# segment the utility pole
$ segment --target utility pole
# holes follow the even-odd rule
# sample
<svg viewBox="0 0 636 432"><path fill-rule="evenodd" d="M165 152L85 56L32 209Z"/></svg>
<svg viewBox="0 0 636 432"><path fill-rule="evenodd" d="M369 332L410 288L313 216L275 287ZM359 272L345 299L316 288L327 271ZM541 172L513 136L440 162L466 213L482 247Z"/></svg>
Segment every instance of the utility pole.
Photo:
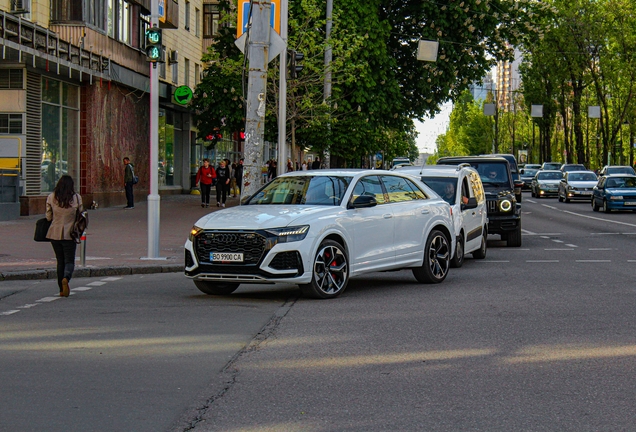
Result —
<svg viewBox="0 0 636 432"><path fill-rule="evenodd" d="M150 192L147 198L148 206L148 255L145 259L162 259L159 254L160 220L160 197L158 193L158 132L159 88L157 62L149 62L150 98L150 167L149 171L150 175ZM159 0L151 0L151 27L159 27Z"/></svg>
<svg viewBox="0 0 636 432"><path fill-rule="evenodd" d="M287 112L286 107L287 85L287 48L280 53L279 72L279 104L278 127L278 146L279 150L278 167L277 167L279 175L286 172L288 155L286 143L286 120ZM280 4L281 22L280 35L286 46L288 37L288 0L281 0Z"/></svg>
<svg viewBox="0 0 636 432"><path fill-rule="evenodd" d="M270 22L271 0L262 0L258 2L253 2L251 9L251 25L248 31L248 61L249 67L247 97L247 106L245 136L244 193L249 196L254 194L258 189L260 185L262 157L264 142L264 125L265 119L267 71L270 40Z"/></svg>
<svg viewBox="0 0 636 432"><path fill-rule="evenodd" d="M330 37L332 26L333 4L333 0L327 0L326 7L326 44L324 64L325 66L324 93L324 97L329 107L331 109L331 104L330 100L332 92L332 76L331 72L332 50L330 43ZM323 155L323 164L326 169L330 168L330 155L331 133L331 120L329 117L328 129L328 146ZM331 117L331 110L330 111L328 116Z"/></svg>

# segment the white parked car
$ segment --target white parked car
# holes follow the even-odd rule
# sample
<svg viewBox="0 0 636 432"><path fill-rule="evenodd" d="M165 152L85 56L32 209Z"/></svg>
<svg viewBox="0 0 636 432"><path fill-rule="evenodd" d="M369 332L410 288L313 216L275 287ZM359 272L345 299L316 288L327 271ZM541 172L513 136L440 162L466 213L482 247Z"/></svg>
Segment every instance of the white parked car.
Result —
<svg viewBox="0 0 636 432"><path fill-rule="evenodd" d="M477 171L468 164L461 164L457 166L447 165L426 165L422 167L401 169L399 173L405 173L415 176L432 189L443 199L451 205L456 243L455 253L451 263L451 267L461 267L464 261L464 255L471 252L473 257L479 259L485 258L487 249L488 221L485 194L481 179Z"/></svg>
<svg viewBox="0 0 636 432"><path fill-rule="evenodd" d="M598 179L595 173L591 171L570 171L565 173L558 186L558 200L561 202L565 201L566 203L576 199L580 199L588 201L591 200L594 187L598 184Z"/></svg>
<svg viewBox="0 0 636 432"><path fill-rule="evenodd" d="M242 283L298 283L304 295L316 298L331 298L343 293L350 277L372 272L410 268L417 280L423 283L440 283L446 278L454 252L455 238L450 206L421 182L402 173L379 170L318 170L288 173L278 177L243 202L241 206L215 211L195 222L185 246L185 273L203 293L217 295L231 294Z"/></svg>

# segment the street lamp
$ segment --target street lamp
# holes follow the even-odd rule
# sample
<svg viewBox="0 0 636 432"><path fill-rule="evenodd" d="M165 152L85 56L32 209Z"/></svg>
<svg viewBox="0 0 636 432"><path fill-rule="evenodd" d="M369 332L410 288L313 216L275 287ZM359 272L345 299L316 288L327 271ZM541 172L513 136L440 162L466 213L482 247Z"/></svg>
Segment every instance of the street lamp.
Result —
<svg viewBox="0 0 636 432"><path fill-rule="evenodd" d="M543 105L531 105L531 117L534 118L542 118L543 116ZM532 156L532 151L535 147L535 123L533 119L532 126L532 148L530 152L530 156Z"/></svg>

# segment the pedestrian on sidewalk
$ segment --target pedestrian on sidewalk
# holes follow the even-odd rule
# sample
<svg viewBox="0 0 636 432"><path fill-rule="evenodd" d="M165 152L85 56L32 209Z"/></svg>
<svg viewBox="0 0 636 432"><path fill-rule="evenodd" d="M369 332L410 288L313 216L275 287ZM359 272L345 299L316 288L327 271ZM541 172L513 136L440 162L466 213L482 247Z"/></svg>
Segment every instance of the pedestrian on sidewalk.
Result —
<svg viewBox="0 0 636 432"><path fill-rule="evenodd" d="M270 181L276 178L277 176L277 162L273 159L272 159L269 164L268 171L268 180Z"/></svg>
<svg viewBox="0 0 636 432"><path fill-rule="evenodd" d="M127 206L123 209L134 209L133 181L134 175L133 169L134 165L130 161L129 157L124 157L123 161L125 168L124 179L125 193L126 191Z"/></svg>
<svg viewBox="0 0 636 432"><path fill-rule="evenodd" d="M287 161L286 172L293 172L294 170L293 165L291 159L288 158Z"/></svg>
<svg viewBox="0 0 636 432"><path fill-rule="evenodd" d="M226 165L226 161L221 159L219 166L216 171L217 177L216 194L217 202L217 206L225 207L226 199L229 193L230 183L230 169Z"/></svg>
<svg viewBox="0 0 636 432"><path fill-rule="evenodd" d="M70 293L69 283L73 275L76 250L76 242L71 238L71 233L76 217L76 213L83 210L82 200L80 195L75 192L73 178L68 175L63 175L58 181L53 193L48 196L46 202L46 219L52 222L45 238L50 239L57 261L57 273L58 285L61 297L68 297Z"/></svg>
<svg viewBox="0 0 636 432"><path fill-rule="evenodd" d="M208 158L203 159L203 165L199 169L196 175L195 184L200 184L201 192L201 207L209 207L210 194L211 188L217 176L214 167L210 166L210 162Z"/></svg>
<svg viewBox="0 0 636 432"><path fill-rule="evenodd" d="M312 164L311 169L313 170L317 170L321 168L321 163L319 157L316 157Z"/></svg>
<svg viewBox="0 0 636 432"><path fill-rule="evenodd" d="M238 189L238 195L240 196L241 194L243 182L243 170L244 158L240 158L236 166L236 168L234 172L234 176L236 184L236 188Z"/></svg>

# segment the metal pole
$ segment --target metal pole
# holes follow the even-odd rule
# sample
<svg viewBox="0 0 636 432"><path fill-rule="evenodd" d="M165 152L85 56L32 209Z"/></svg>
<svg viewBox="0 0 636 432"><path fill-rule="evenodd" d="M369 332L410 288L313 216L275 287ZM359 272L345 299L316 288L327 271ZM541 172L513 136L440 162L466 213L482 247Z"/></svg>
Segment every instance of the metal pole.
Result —
<svg viewBox="0 0 636 432"><path fill-rule="evenodd" d="M147 198L148 204L148 254L147 259L160 259L159 254L160 210L160 197L158 193L158 124L159 96L158 92L159 88L158 75L156 63L149 63L150 89L150 167L149 171L150 175L150 193ZM151 0L151 26L155 27L159 25L159 11L158 0Z"/></svg>
<svg viewBox="0 0 636 432"><path fill-rule="evenodd" d="M80 265L83 267L87 266L86 265L86 232L84 231L81 236L80 239Z"/></svg>
<svg viewBox="0 0 636 432"><path fill-rule="evenodd" d="M287 78L287 49L284 49L280 55L279 78L279 101L278 136L279 160L277 169L279 175L286 172L287 165L288 151L286 143L286 110ZM280 10L281 20L280 34L286 45L288 37L288 0L281 0Z"/></svg>
<svg viewBox="0 0 636 432"><path fill-rule="evenodd" d="M326 7L326 44L324 64L325 66L324 91L324 97L327 102L330 108L331 104L330 100L332 92L332 77L331 73L332 49L329 42L332 26L333 4L333 0L327 0ZM325 151L323 157L323 164L326 169L330 168L330 152L328 147ZM329 139L328 143L330 146L331 140L331 122L329 118L328 128L329 134Z"/></svg>
<svg viewBox="0 0 636 432"><path fill-rule="evenodd" d="M248 49L249 72L248 79L246 124L245 131L245 152L244 179L245 195L252 195L258 190L260 181L264 139L264 129L266 102L266 87L268 58L271 4L271 0L261 0L261 3L252 3L252 25L249 31L248 38L249 42Z"/></svg>

